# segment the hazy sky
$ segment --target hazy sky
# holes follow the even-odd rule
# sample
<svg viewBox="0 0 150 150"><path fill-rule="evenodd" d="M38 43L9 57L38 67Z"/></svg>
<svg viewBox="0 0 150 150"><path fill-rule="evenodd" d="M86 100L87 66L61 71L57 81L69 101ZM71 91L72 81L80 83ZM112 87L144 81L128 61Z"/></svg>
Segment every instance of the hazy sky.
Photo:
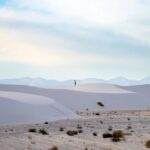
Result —
<svg viewBox="0 0 150 150"><path fill-rule="evenodd" d="M123 76L129 78L139 79L150 75L150 0L0 0L0 78L29 77L42 77L50 79L56 79L60 80L67 79L76 79L93 77L106 79L118 76Z"/></svg>

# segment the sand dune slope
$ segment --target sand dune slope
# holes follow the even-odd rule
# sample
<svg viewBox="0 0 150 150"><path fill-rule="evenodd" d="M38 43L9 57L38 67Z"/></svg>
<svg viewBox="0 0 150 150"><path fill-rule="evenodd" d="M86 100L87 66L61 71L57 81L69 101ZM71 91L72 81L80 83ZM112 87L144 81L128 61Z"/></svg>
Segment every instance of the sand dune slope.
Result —
<svg viewBox="0 0 150 150"><path fill-rule="evenodd" d="M58 103L54 100L50 98L42 96L31 94L24 93L18 92L0 91L0 124L19 123L39 122L49 120L55 120L65 118L75 117L76 115L69 109L62 105Z"/></svg>
<svg viewBox="0 0 150 150"><path fill-rule="evenodd" d="M121 88L121 87L109 84L101 84L92 83L88 84L82 84L75 86L63 86L58 88L60 89L64 89L76 91L86 92L95 93L123 93L121 94L126 93L133 93L132 91L125 89Z"/></svg>
<svg viewBox="0 0 150 150"><path fill-rule="evenodd" d="M139 90L137 91L133 90L132 88L126 87L120 87L112 85L107 85L108 88L109 86L109 89L107 93L98 92L96 93L90 90L93 85L88 86L86 85L82 86L88 90L88 92L86 91L76 90L70 89L72 90L64 89L48 89L33 87L27 86L7 85L0 85L0 91L18 92L43 96L48 98L53 99L58 103L62 104L68 108L74 111L78 111L85 110L88 108L90 110L119 110L128 109L126 110L133 109L145 109L150 108L149 92L145 93L146 90L142 90L143 88L148 90L150 88L143 86L138 86ZM103 108L97 105L98 100L104 103L104 107ZM109 92L110 91L110 86L112 90L115 90L115 93ZM97 87L95 88L97 88L103 85L97 85ZM117 88L119 89L117 94ZM105 90L107 89L105 85ZM74 87L77 88L79 87ZM90 87L89 89L87 88Z"/></svg>

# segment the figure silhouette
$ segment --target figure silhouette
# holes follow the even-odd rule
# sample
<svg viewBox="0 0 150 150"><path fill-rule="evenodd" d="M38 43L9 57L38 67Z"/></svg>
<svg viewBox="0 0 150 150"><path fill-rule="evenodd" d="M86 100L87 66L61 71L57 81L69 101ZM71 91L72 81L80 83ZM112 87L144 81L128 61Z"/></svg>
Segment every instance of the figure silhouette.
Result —
<svg viewBox="0 0 150 150"><path fill-rule="evenodd" d="M76 80L74 80L74 86L78 85L77 84Z"/></svg>

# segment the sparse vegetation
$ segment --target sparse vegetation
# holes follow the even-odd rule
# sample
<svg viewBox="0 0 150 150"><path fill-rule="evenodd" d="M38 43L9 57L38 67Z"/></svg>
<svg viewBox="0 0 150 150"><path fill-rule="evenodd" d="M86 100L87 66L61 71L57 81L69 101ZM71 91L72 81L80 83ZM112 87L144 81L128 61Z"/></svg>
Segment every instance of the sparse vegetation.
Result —
<svg viewBox="0 0 150 150"><path fill-rule="evenodd" d="M145 142L145 146L148 148L150 148L150 140L149 140Z"/></svg>
<svg viewBox="0 0 150 150"><path fill-rule="evenodd" d="M48 122L44 122L44 124L48 124Z"/></svg>
<svg viewBox="0 0 150 150"><path fill-rule="evenodd" d="M100 107L104 107L104 104L103 103L99 101L98 103L97 101L97 105L102 106Z"/></svg>
<svg viewBox="0 0 150 150"><path fill-rule="evenodd" d="M95 132L93 132L93 136L97 136L97 133Z"/></svg>
<svg viewBox="0 0 150 150"><path fill-rule="evenodd" d="M60 149L56 146L53 146L53 147L48 150L58 150Z"/></svg>
<svg viewBox="0 0 150 150"><path fill-rule="evenodd" d="M61 126L59 130L60 132L64 131L64 128L62 127Z"/></svg>
<svg viewBox="0 0 150 150"><path fill-rule="evenodd" d="M133 127L129 125L128 127L127 125L127 130L133 129L131 128Z"/></svg>
<svg viewBox="0 0 150 150"><path fill-rule="evenodd" d="M78 129L82 129L82 125L81 127L79 123L77 126Z"/></svg>
<svg viewBox="0 0 150 150"><path fill-rule="evenodd" d="M128 118L126 119L129 121L132 119Z"/></svg>
<svg viewBox="0 0 150 150"><path fill-rule="evenodd" d="M77 135L79 133L77 131L73 130L68 130L66 133L67 135L72 136Z"/></svg>
<svg viewBox="0 0 150 150"><path fill-rule="evenodd" d="M110 125L108 128L108 131L112 131L112 127Z"/></svg>
<svg viewBox="0 0 150 150"><path fill-rule="evenodd" d="M113 132L112 136L112 140L113 142L117 142L121 140L119 139L124 137L124 133L120 130L117 130Z"/></svg>
<svg viewBox="0 0 150 150"><path fill-rule="evenodd" d="M97 116L101 114L99 113L95 113L96 116L97 114Z"/></svg>
<svg viewBox="0 0 150 150"><path fill-rule="evenodd" d="M112 138L112 134L110 133L105 133L101 136L103 136L103 138Z"/></svg>
<svg viewBox="0 0 150 150"><path fill-rule="evenodd" d="M103 121L100 121L101 124L103 124Z"/></svg>
<svg viewBox="0 0 150 150"><path fill-rule="evenodd" d="M104 139L105 138L112 138L113 143L114 142L116 142L120 141L120 138L123 138L125 134L120 130L118 130L114 131L111 135L111 133L105 133L102 135Z"/></svg>
<svg viewBox="0 0 150 150"><path fill-rule="evenodd" d="M28 132L32 132L35 133L36 131L36 129L34 128L32 128L28 130Z"/></svg>
<svg viewBox="0 0 150 150"><path fill-rule="evenodd" d="M44 135L48 135L48 132L46 130L42 129L41 130L40 128L39 133Z"/></svg>
<svg viewBox="0 0 150 150"><path fill-rule="evenodd" d="M78 133L82 133L84 131L80 129L79 128Z"/></svg>

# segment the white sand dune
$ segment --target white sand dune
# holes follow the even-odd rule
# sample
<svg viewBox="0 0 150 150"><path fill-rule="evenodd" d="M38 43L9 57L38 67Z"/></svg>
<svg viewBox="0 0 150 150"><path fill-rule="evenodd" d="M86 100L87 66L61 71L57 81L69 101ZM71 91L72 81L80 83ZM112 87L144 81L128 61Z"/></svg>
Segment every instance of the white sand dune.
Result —
<svg viewBox="0 0 150 150"><path fill-rule="evenodd" d="M38 121L58 119L63 118L70 117L74 117L76 111L82 111L88 109L92 111L95 110L124 110L141 109L145 109L150 108L150 102L149 98L150 96L149 92L150 90L150 86L146 85L133 87L124 87L112 85L100 84L101 85L95 84L88 84L77 87L73 87L69 89L49 89L17 85L0 85L0 123L6 123L10 121L10 118L12 118L11 122L27 122ZM97 105L97 101L101 101L104 105L104 108Z"/></svg>
<svg viewBox="0 0 150 150"><path fill-rule="evenodd" d="M147 84L143 85L139 85L131 86L127 86L123 87L124 89L129 90L134 92L143 94L144 95L150 96L150 84ZM118 87L120 87L119 85Z"/></svg>
<svg viewBox="0 0 150 150"><path fill-rule="evenodd" d="M60 89L64 89L78 91L84 92L97 93L133 93L132 91L126 90L122 88L118 87L114 85L108 84L94 84L90 83L92 84L82 84L75 86L63 86L58 88Z"/></svg>
<svg viewBox="0 0 150 150"><path fill-rule="evenodd" d="M10 99L24 103L38 105L46 105L56 103L53 99L46 97L33 94L24 93L18 92L2 91L0 91L0 97L2 97Z"/></svg>
<svg viewBox="0 0 150 150"><path fill-rule="evenodd" d="M48 89L33 87L26 86L8 85L0 85L0 91L5 91L18 92L37 95L47 97L51 99L53 99L58 103L62 104L68 108L74 111L77 111L84 110L87 108L90 110L98 110L96 109L105 110L117 110L128 109L126 110L133 109L145 109L150 108L150 102L149 95L150 97L149 91L145 93L146 89L150 90L149 86L145 85L141 86L135 86L140 90L135 90L134 91L132 87L123 87L112 85L107 85L107 86L103 84L101 85L96 85L97 91L99 87L103 87L104 85L104 89L107 90L106 87L109 87L108 93L103 92L105 93L99 92L100 93L90 91L95 84L90 85L86 85L80 87L83 87L90 92L84 91L80 90L80 88L75 90L61 89ZM104 108L100 108L97 104L98 100L104 103ZM110 90L111 88L111 91L116 91L115 93L111 93ZM79 88L77 87L72 87L75 88ZM118 92L117 94L117 90L118 88Z"/></svg>
<svg viewBox="0 0 150 150"><path fill-rule="evenodd" d="M77 116L71 110L62 105L58 103L54 100L50 98L33 94L23 93L19 92L1 91L0 92L0 124L5 124L20 123L39 122L49 120L54 120L67 118L71 118Z"/></svg>

